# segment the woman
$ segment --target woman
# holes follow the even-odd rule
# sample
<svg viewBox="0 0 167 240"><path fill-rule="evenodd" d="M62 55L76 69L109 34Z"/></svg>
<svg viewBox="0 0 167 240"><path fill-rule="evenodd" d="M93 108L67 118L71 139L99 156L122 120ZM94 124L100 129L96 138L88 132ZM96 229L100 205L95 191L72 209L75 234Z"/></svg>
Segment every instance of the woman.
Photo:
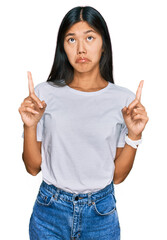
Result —
<svg viewBox="0 0 167 240"><path fill-rule="evenodd" d="M66 240L73 239L120 240L120 227L115 198L114 184L119 184L126 178L132 167L138 145L141 141L142 132L148 120L144 106L140 103L143 81L140 82L136 95L128 89L114 84L112 61L112 51L109 33L105 21L99 12L91 7L77 7L70 10L63 19L58 32L57 44L53 66L47 81L39 84L34 88L32 77L28 71L29 89L29 96L25 98L19 109L24 125L24 140L23 159L27 170L31 175L36 175L42 170L42 180L30 220L29 229L30 239L34 240L53 239L61 239Z"/></svg>

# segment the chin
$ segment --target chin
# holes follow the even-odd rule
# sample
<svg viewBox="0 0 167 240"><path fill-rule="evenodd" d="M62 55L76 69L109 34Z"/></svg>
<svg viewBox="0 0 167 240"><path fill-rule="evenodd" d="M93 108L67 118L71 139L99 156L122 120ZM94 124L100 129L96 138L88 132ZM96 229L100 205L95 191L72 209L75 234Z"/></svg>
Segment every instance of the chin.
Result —
<svg viewBox="0 0 167 240"><path fill-rule="evenodd" d="M83 70L79 69L75 69L74 68L75 72L82 73L86 73L91 71L91 69L81 69Z"/></svg>
<svg viewBox="0 0 167 240"><path fill-rule="evenodd" d="M89 66L85 65L78 67L74 66L73 69L74 67L74 71L81 73L91 72L89 71L93 70L93 68Z"/></svg>

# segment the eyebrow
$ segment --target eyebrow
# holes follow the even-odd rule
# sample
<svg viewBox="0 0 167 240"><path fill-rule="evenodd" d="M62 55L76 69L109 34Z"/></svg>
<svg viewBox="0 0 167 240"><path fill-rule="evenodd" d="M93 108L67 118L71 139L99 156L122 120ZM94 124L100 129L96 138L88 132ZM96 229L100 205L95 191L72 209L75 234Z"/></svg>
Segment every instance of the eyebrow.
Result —
<svg viewBox="0 0 167 240"><path fill-rule="evenodd" d="M86 34L90 32L92 32L96 33L96 32L92 30L88 30L82 33ZM68 33L65 37L69 36L73 36L77 34L73 33Z"/></svg>

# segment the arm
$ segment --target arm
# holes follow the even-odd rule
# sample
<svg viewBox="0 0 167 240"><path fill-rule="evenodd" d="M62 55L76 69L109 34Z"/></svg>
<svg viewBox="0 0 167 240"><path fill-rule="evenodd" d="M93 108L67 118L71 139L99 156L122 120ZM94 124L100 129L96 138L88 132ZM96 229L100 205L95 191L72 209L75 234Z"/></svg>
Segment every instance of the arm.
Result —
<svg viewBox="0 0 167 240"><path fill-rule="evenodd" d="M144 130L145 126L148 121L149 117L148 119L147 113L144 106L140 103L141 97L141 93L144 81L141 81L137 90L136 94L136 98L130 103L128 107L124 107L122 110L123 117L126 125L128 129L128 137L133 140L137 140L141 139L142 131ZM125 145L121 152L119 156L116 155L115 164L115 169L114 176L113 180L115 184L118 184L122 182L126 178L130 171L133 165L134 160L136 153L136 149L132 147L125 143Z"/></svg>
<svg viewBox="0 0 167 240"><path fill-rule="evenodd" d="M41 153L41 142L37 142L36 139L36 127L26 127L24 124L24 137L23 152L22 156L27 172L34 176L38 174L40 172L41 168L41 160L42 162Z"/></svg>
<svg viewBox="0 0 167 240"><path fill-rule="evenodd" d="M27 172L34 176L38 174L40 172L41 168L42 157L41 156L41 141L37 141L37 139L39 139L37 135L37 127L39 122L42 121L41 119L44 113L45 109L47 105L46 105L45 101L41 101L36 95L34 88L34 86L31 73L27 72L28 76L29 96L25 98L18 110L21 116L22 120L24 124L24 138L23 149L22 158L24 162Z"/></svg>
<svg viewBox="0 0 167 240"><path fill-rule="evenodd" d="M125 143L125 144L124 148L117 148L117 152L115 162L115 166L114 179L113 177L114 184L118 184L124 181L126 177L127 177L129 173L132 168L134 161L136 153L136 149ZM141 138L141 136L137 137L131 137L128 133L128 137L132 139L133 140L137 140Z"/></svg>

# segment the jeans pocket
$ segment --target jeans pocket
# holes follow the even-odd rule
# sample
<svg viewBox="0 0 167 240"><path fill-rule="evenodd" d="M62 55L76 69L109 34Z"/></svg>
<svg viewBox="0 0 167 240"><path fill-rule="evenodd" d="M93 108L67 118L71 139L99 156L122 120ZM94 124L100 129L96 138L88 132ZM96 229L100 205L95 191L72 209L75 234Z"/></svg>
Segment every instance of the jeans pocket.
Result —
<svg viewBox="0 0 167 240"><path fill-rule="evenodd" d="M44 189L42 188L40 188L37 196L37 200L36 198L38 204L45 206L50 206L53 201L54 197L53 199L53 195L54 194L50 193Z"/></svg>
<svg viewBox="0 0 167 240"><path fill-rule="evenodd" d="M106 194L108 195L104 197L95 201L94 203L93 201L93 208L98 215L104 216L113 214L116 210L116 199L113 192L112 192L108 194Z"/></svg>

